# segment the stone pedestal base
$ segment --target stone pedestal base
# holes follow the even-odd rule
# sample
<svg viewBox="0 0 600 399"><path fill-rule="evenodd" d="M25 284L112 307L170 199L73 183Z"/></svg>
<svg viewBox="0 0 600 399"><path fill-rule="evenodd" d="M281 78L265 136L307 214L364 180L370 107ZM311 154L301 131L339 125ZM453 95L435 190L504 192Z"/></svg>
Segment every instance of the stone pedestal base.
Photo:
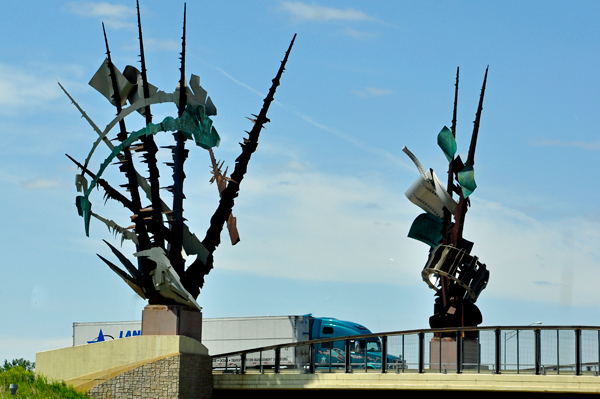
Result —
<svg viewBox="0 0 600 399"><path fill-rule="evenodd" d="M185 354L181 353L152 362L125 372L94 387L87 392L92 398L101 399L129 399L133 398L148 399L212 399L212 361L209 355Z"/></svg>
<svg viewBox="0 0 600 399"><path fill-rule="evenodd" d="M442 338L434 337L430 342L430 369L437 370L456 370L457 360L457 347L456 340L452 338ZM462 357L463 369L473 368L477 367L479 352L479 345L477 339L462 339L463 352Z"/></svg>
<svg viewBox="0 0 600 399"><path fill-rule="evenodd" d="M202 313L182 306L170 305L147 305L144 309L142 315L142 335L180 335L189 337L201 342L202 332Z"/></svg>

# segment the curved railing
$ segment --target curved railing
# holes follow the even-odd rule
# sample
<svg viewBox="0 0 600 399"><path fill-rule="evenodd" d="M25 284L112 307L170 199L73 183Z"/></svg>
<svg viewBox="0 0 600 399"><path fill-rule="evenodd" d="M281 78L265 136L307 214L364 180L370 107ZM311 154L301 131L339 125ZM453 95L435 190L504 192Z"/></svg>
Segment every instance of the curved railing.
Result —
<svg viewBox="0 0 600 399"><path fill-rule="evenodd" d="M213 356L213 369L225 372L245 373L250 370L256 371L317 373L322 372L385 372L406 373L410 372L427 373L499 373L599 375L600 369L600 327L594 326L514 326L417 330L377 333L290 343L220 354Z"/></svg>

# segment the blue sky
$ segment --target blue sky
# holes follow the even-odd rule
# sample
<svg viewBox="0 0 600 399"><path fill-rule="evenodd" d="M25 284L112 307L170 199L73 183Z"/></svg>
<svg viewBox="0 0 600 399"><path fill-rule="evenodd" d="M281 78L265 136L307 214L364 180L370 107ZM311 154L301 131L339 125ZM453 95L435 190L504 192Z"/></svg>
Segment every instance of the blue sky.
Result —
<svg viewBox="0 0 600 399"><path fill-rule="evenodd" d="M213 121L223 140L215 155L232 167L251 114L257 113L292 37L298 35L263 133L234 209L242 242L232 248L225 236L215 255L215 267L198 299L206 317L312 314L357 321L376 332L428 327L434 294L419 277L429 248L406 237L412 220L421 212L403 196L418 174L401 149L405 144L426 166L445 176L446 160L435 142L438 131L451 123L456 66L461 70L457 137L459 154L466 155L485 68L490 67L476 157L477 185L465 223L465 238L475 242L473 253L490 268L490 282L478 301L486 325L551 324L598 325L600 208L597 178L600 41L599 29L600 4L594 1L560 2L423 1L419 2L300 1L188 2L187 72L197 74L219 110ZM114 108L87 83L105 58L101 22L105 22L114 63L122 70L126 65L138 65L134 2L30 1L6 4L0 19L4 39L0 65L0 182L2 270L4 283L1 288L0 359L22 357L34 360L35 352L71 345L72 322L139 320L144 303L94 255L112 256L102 239L120 244L101 224L93 221L88 239L74 205L76 169L63 154L83 160L97 136L56 84L58 80L101 128L114 117ZM183 2L141 1L149 81L162 90L172 91L177 83ZM206 151L192 147L186 168L184 213L193 232L203 237L219 197L215 185L208 185L210 160ZM95 192L95 211L124 225L130 219L122 207L109 203L102 209L101 193ZM174 106L153 107L156 120L175 113ZM133 115L127 128L137 131L144 120ZM108 153L104 148L91 162L94 170ZM106 175L115 186L124 182L114 170ZM162 169L162 181L169 181L170 170ZM131 255L134 249L126 243L122 252Z"/></svg>

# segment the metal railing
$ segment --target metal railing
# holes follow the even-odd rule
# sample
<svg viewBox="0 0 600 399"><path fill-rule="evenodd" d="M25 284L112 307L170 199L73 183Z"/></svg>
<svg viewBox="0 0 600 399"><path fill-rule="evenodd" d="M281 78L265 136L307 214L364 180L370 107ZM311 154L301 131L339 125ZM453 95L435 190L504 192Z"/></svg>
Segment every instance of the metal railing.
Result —
<svg viewBox="0 0 600 399"><path fill-rule="evenodd" d="M263 373L267 371L276 373L289 372L313 373L326 372L343 372L448 373L510 373L540 375L551 374L598 375L600 371L600 326L517 326L416 330L368 334L283 344L221 354L213 356L213 369L242 374L251 371Z"/></svg>

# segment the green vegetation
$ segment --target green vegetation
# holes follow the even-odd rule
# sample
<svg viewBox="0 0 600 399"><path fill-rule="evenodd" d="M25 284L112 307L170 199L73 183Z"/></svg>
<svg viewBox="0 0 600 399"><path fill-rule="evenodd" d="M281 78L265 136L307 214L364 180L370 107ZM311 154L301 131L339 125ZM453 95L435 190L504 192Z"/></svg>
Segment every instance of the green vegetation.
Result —
<svg viewBox="0 0 600 399"><path fill-rule="evenodd" d="M6 359L0 370L0 399L6 399L13 398L9 388L10 384L18 384L18 391L14 398L43 399L80 399L91 398L87 395L76 391L71 387L69 387L63 382L49 382L43 377L35 376L33 371L35 363L22 359L16 359L9 363Z"/></svg>
<svg viewBox="0 0 600 399"><path fill-rule="evenodd" d="M33 371L35 368L35 362L32 362L28 360L22 359L24 358L20 358L18 359L13 359L10 363L5 358L4 362L4 366L0 367L0 371L7 371L12 368L19 366L23 368L24 370L29 371Z"/></svg>

